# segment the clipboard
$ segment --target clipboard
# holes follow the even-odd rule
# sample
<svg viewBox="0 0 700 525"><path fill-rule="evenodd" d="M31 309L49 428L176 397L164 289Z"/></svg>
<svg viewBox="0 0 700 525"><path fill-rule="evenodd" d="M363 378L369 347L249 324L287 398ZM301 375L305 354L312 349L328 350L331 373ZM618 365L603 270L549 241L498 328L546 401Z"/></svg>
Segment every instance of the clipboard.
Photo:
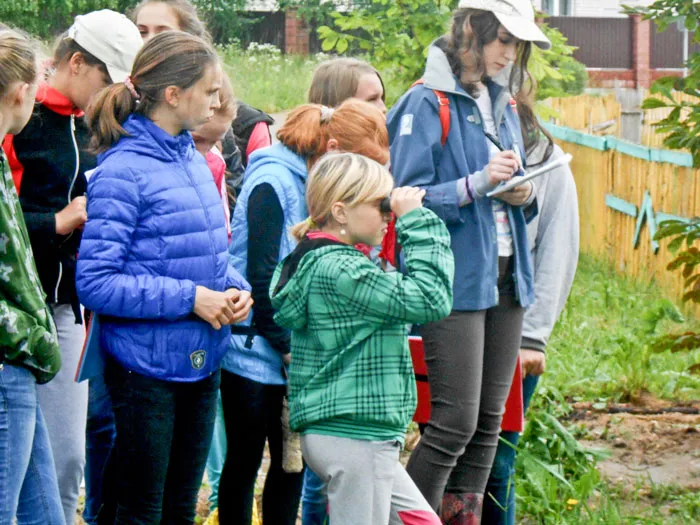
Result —
<svg viewBox="0 0 700 525"><path fill-rule="evenodd" d="M572 158L571 154L568 153L563 156L521 176L515 177L505 183L501 184L491 191L486 194L487 197L493 197L505 192L509 191L518 186L526 182L551 171L554 169L571 162Z"/></svg>

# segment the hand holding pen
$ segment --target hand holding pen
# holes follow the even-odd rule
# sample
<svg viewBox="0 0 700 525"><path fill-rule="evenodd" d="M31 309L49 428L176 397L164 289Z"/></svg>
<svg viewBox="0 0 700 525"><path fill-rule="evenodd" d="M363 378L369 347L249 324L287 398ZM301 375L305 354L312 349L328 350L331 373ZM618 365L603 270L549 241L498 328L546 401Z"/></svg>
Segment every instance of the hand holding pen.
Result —
<svg viewBox="0 0 700 525"><path fill-rule="evenodd" d="M505 150L497 139L486 132L487 139L493 143L499 150L490 160L486 168L489 181L494 186L502 182L510 180L516 173L522 169L520 161L520 156L513 150ZM512 205L517 206L524 204L529 198L533 189L532 183L528 182L499 195L499 199Z"/></svg>
<svg viewBox="0 0 700 525"><path fill-rule="evenodd" d="M495 186L501 182L510 180L515 173L521 168L518 155L512 150L505 150L498 140L489 133L485 133L486 138L494 144L499 151L491 158L485 169L487 173L490 184Z"/></svg>

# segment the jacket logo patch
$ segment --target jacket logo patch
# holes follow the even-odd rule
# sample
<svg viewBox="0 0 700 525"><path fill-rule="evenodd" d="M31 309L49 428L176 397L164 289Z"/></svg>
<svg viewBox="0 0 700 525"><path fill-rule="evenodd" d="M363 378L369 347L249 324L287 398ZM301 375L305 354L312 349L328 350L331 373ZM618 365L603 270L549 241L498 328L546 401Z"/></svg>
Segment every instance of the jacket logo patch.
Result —
<svg viewBox="0 0 700 525"><path fill-rule="evenodd" d="M399 136L407 135L411 135L412 133L413 118L413 114L406 114L402 116L400 124L400 131Z"/></svg>
<svg viewBox="0 0 700 525"><path fill-rule="evenodd" d="M200 370L204 367L206 360L206 350L198 350L189 355L191 361L192 367L196 370Z"/></svg>

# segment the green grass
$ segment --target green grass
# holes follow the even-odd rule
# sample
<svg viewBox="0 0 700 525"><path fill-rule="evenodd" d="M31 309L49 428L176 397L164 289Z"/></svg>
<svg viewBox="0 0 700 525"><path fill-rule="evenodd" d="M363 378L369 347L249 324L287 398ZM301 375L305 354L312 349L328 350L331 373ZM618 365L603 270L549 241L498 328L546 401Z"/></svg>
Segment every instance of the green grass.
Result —
<svg viewBox="0 0 700 525"><path fill-rule="evenodd" d="M225 69L231 79L237 99L270 113L288 110L306 102L307 93L311 82L313 71L319 62L333 58L333 56L322 53L307 57L282 54L279 49L269 44L252 44L245 51L236 43L225 46L219 46L218 51L224 62ZM391 71L381 73L385 85L387 106L392 106L407 88L393 80Z"/></svg>
<svg viewBox="0 0 700 525"><path fill-rule="evenodd" d="M700 400L700 377L687 371L690 365L700 360L700 351L685 353L653 353L648 346L655 338L670 329L681 330L698 329L697 320L678 325L666 319L662 312L676 312L654 287L627 279L613 272L606 263L582 255L573 289L565 310L552 335L547 352L547 368L528 414L528 424L520 443L516 469L517 483L518 517L525 523L570 524L590 523L611 524L652 524L700 522L700 496L677 486L642 484L633 489L602 480L595 463L606 456L607 452L584 447L574 436L581 431L575 424L562 423L572 400L584 400L602 403L627 399L646 391L658 397L679 400Z"/></svg>
<svg viewBox="0 0 700 525"><path fill-rule="evenodd" d="M292 55L284 55L274 46L266 44L252 44L248 50L242 50L236 43L218 49L224 63L225 70L231 79L236 97L246 103L270 113L291 109L306 102L307 93L315 66L321 61L330 57L322 54L307 57Z"/></svg>
<svg viewBox="0 0 700 525"><path fill-rule="evenodd" d="M700 330L700 323L692 320L681 326L666 319L654 322L666 310L674 307L654 286L627 279L614 272L607 264L582 256L571 296L548 345L545 384L559 386L569 395L588 400L624 400L645 390L660 398L681 400L700 399L700 376L687 373L688 368L700 360L700 350L684 353L653 353L647 345L657 336L667 331Z"/></svg>

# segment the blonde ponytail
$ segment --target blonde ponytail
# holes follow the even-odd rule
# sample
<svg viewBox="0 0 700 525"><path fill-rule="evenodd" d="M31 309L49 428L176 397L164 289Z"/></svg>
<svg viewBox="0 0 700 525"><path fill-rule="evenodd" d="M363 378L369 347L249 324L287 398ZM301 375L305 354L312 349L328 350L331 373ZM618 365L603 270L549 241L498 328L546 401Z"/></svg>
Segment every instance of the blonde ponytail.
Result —
<svg viewBox="0 0 700 525"><path fill-rule="evenodd" d="M332 208L335 202L342 202L351 207L364 203L382 199L388 196L394 185L392 177L386 168L377 162L360 154L345 152L331 152L324 155L316 162L307 179L306 188L306 204L310 215L306 220L296 224L289 231L299 242L310 232L328 223L332 216Z"/></svg>
<svg viewBox="0 0 700 525"><path fill-rule="evenodd" d="M296 224L290 228L290 234L298 241L303 240L310 231L318 229L318 226L312 218L309 217L303 221Z"/></svg>

